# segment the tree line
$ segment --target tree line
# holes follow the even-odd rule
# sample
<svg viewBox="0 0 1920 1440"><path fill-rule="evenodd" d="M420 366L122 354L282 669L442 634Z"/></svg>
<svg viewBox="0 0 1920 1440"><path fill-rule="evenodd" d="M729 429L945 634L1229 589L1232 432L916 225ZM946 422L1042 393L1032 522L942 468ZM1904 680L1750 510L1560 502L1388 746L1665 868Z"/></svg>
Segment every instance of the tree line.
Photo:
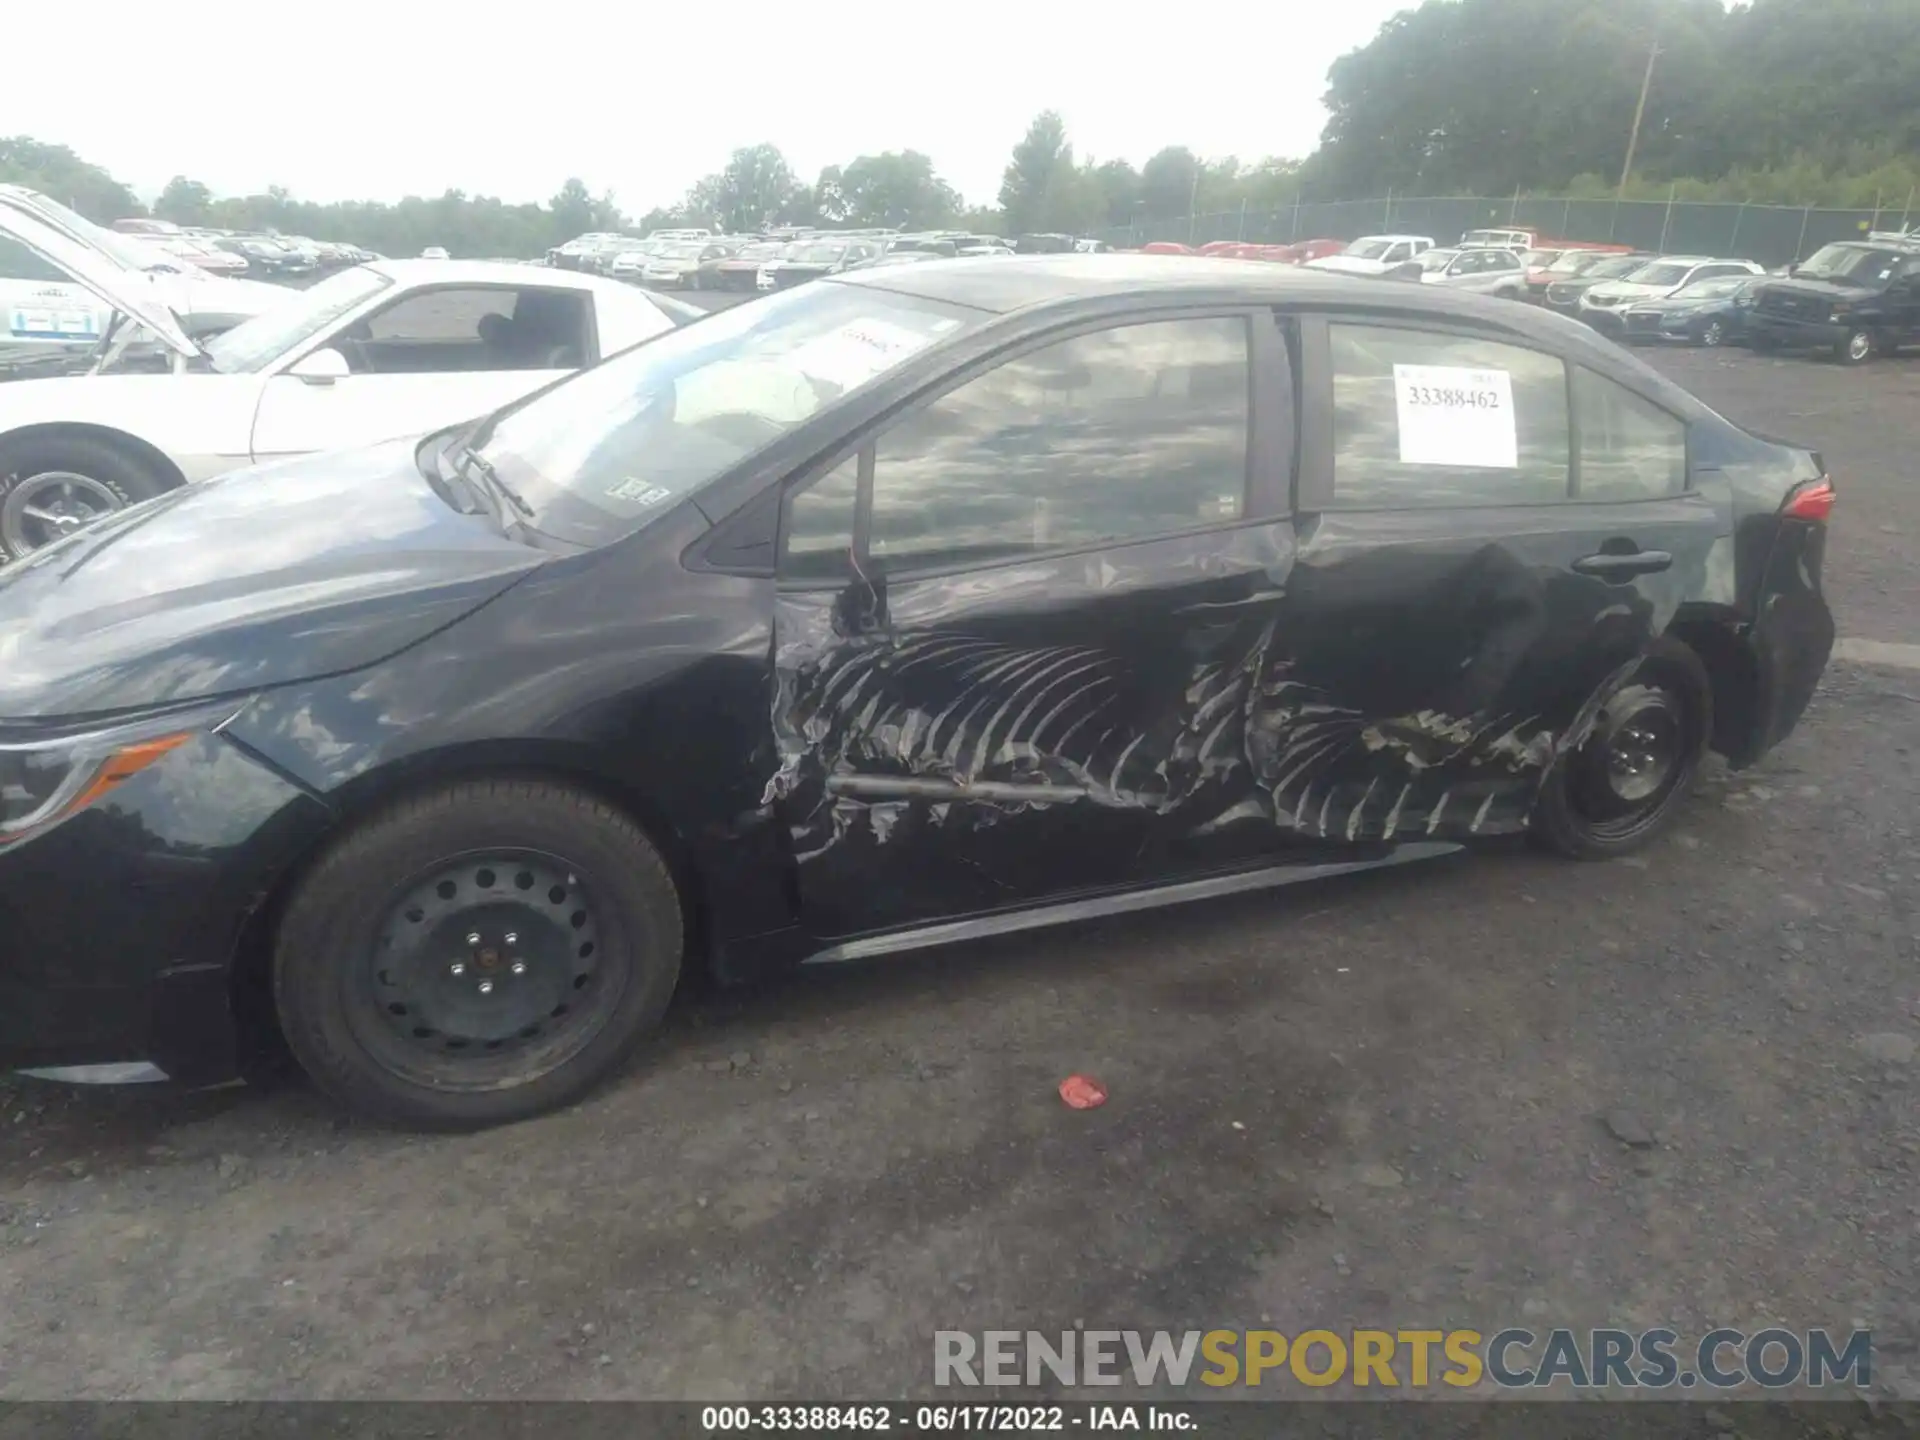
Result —
<svg viewBox="0 0 1920 1440"><path fill-rule="evenodd" d="M1182 144L1165 147L1141 163L1077 155L1060 113L1043 111L1014 146L993 204L969 204L920 151L865 154L804 179L773 143L744 146L677 200L634 217L575 177L542 205L454 191L391 202L304 202L278 186L252 196L219 196L185 174L168 183L150 213L180 223L341 239L400 256L437 244L463 256L533 256L584 231L698 224L736 232L774 224L953 226L992 233L1086 232L1197 214L1274 211L1297 202L1402 195L1615 195L1851 207L1920 205L1920 9L1915 0L1753 0L1729 11L1719 0L1428 0L1391 18L1370 43L1334 61L1327 79L1328 120L1318 148L1308 157L1201 157ZM19 136L0 140L0 179L36 186L100 221L149 212L126 184L62 146ZM1632 176L1621 173L1644 85Z"/></svg>

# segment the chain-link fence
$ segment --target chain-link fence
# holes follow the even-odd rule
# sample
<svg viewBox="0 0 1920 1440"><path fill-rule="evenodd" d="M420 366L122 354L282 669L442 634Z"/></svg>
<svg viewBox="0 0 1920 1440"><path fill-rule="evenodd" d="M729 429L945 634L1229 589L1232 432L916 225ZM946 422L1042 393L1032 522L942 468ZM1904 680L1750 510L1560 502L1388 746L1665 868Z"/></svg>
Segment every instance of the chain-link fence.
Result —
<svg viewBox="0 0 1920 1440"><path fill-rule="evenodd" d="M1270 211L1241 210L1160 220L1142 219L1131 225L1093 232L1108 243L1130 248L1157 240L1194 244L1224 240L1279 244L1316 238L1349 240L1368 233L1413 233L1447 244L1469 229L1495 227L1529 228L1559 238L1624 244L1649 251L1748 258L1773 267L1802 259L1824 244L1881 229L1902 230L1920 222L1920 212L1893 208L1848 210L1716 202L1617 201L1539 197L1483 198L1469 197L1393 198L1319 203L1300 202Z"/></svg>

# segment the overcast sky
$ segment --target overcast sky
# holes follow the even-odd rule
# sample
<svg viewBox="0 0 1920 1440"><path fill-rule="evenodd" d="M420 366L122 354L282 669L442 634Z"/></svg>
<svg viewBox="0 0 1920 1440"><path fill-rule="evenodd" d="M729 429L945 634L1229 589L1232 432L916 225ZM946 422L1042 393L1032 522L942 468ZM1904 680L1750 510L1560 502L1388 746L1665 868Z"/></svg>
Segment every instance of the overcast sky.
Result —
<svg viewBox="0 0 1920 1440"><path fill-rule="evenodd" d="M6 76L0 87L0 133L66 144L150 198L176 172L204 181L218 194L257 192L281 183L302 199L390 199L457 188L517 200L545 200L573 173L635 214L674 201L739 145L773 141L806 180L863 152L917 148L972 202L993 201L1010 149L1039 109L1061 110L1078 157L1140 161L1165 144L1185 144L1204 156L1303 156L1314 147L1325 118L1321 103L1329 62L1367 41L1407 0L1136 0L1126 3L886 0L678 0L542 3L525 0L391 0L378 5L228 3L214 7L117 0L66 5L0 0Z"/></svg>

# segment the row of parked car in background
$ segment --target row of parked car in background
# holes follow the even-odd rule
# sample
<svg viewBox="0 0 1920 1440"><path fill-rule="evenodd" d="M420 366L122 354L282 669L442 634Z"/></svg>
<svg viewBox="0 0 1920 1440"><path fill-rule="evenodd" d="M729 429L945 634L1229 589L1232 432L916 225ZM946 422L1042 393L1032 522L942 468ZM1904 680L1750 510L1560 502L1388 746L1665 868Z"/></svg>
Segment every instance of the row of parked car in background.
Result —
<svg viewBox="0 0 1920 1440"><path fill-rule="evenodd" d="M1828 352L1851 364L1920 343L1920 232L1878 232L1823 247L1805 261L1773 270L1744 257L1656 253L1612 243L1554 238L1521 227L1471 230L1450 246L1416 234L1370 234L1351 241L1322 237L1285 245L1222 240L1194 246L1160 240L1139 247L1143 253L1200 255L1281 264L1449 287L1543 305L1630 344L1664 342ZM773 290L851 269L952 257L1105 250L1105 242L1067 235L1024 235L1012 239L960 231L900 232L886 229L776 230L741 236L692 228L662 230L640 238L611 232L585 234L547 253L548 265L595 272L652 288L753 292Z"/></svg>
<svg viewBox="0 0 1920 1440"><path fill-rule="evenodd" d="M1049 235L1022 236L1015 239L956 230L909 232L885 228L823 229L788 227L745 235L719 235L702 228L661 229L641 238L607 231L586 234L547 252L548 265L592 272L652 287L751 292L783 288L825 275L870 265L894 265L934 259L1106 248L1101 242Z"/></svg>
<svg viewBox="0 0 1920 1440"><path fill-rule="evenodd" d="M1629 344L1669 342L1709 346L1744 345L1756 350L1824 351L1852 365L1920 343L1920 232L1871 232L1860 240L1827 244L1803 261L1774 270L1740 257L1653 253L1613 244L1550 239L1525 230L1478 230L1443 248L1424 235L1364 236L1333 253L1303 262L1313 268L1458 288L1540 304ZM1233 253L1235 248L1202 247L1202 253Z"/></svg>
<svg viewBox="0 0 1920 1440"><path fill-rule="evenodd" d="M214 274L272 280L299 279L373 259L375 252L347 242L324 241L275 233L233 231L207 227L185 226L168 221L143 217L115 220L113 230L132 237L137 245L188 262Z"/></svg>

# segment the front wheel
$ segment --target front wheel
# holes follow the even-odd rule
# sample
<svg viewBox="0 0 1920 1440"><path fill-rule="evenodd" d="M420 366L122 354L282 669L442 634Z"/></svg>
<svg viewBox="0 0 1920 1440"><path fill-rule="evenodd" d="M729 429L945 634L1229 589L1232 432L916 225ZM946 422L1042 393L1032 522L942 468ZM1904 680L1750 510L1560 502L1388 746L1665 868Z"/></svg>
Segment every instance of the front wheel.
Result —
<svg viewBox="0 0 1920 1440"><path fill-rule="evenodd" d="M327 851L296 891L280 928L274 962L274 997L290 1049L317 1086L348 1107L389 1123L425 1129L470 1129L525 1118L573 1101L613 1070L665 1012L682 966L683 924L676 888L658 851L630 819L597 797L545 780L464 781L412 799L360 823Z"/></svg>
<svg viewBox="0 0 1920 1440"><path fill-rule="evenodd" d="M31 438L0 446L0 561L22 558L127 506L157 496L170 487L168 478L110 441L80 435L67 437Z"/></svg>
<svg viewBox="0 0 1920 1440"><path fill-rule="evenodd" d="M1710 348L1718 348L1726 343L1726 333L1723 321L1711 320L1700 331L1700 344Z"/></svg>
<svg viewBox="0 0 1920 1440"><path fill-rule="evenodd" d="M1853 365L1862 364L1874 357L1877 348L1874 333L1866 329L1853 329L1835 347L1835 356L1844 363Z"/></svg>
<svg viewBox="0 0 1920 1440"><path fill-rule="evenodd" d="M1697 655L1682 643L1658 640L1630 679L1607 699L1582 745L1561 757L1545 781L1530 826L1535 839L1549 849L1577 859L1607 859L1639 849L1667 827L1694 783L1712 732L1712 693L1709 678Z"/></svg>

